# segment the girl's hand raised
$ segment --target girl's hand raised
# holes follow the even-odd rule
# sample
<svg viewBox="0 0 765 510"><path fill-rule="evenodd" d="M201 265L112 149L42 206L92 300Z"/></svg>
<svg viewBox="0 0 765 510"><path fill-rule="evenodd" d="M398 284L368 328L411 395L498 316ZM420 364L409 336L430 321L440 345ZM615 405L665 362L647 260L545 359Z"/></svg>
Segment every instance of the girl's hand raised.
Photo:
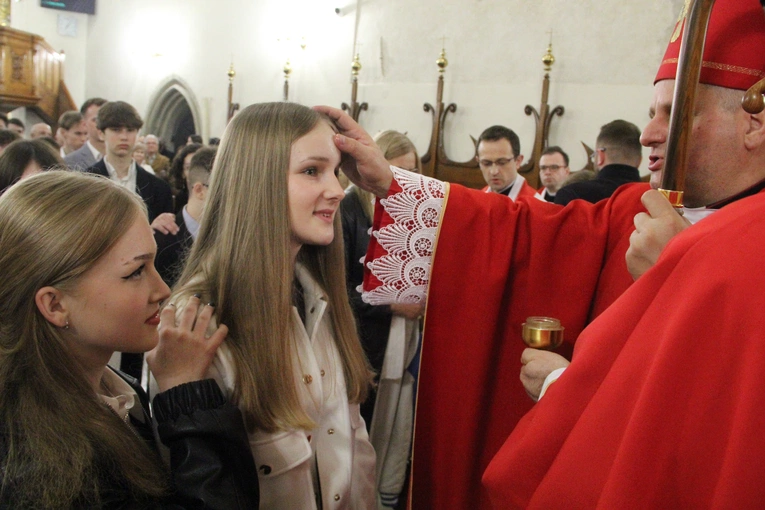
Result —
<svg viewBox="0 0 765 510"><path fill-rule="evenodd" d="M172 304L165 306L160 315L159 334L159 341L157 346L147 354L147 362L158 384L160 391L165 391L178 385L204 379L206 374L218 348L226 337L229 328L221 324L212 335L207 337L206 333L215 307L210 304L200 307L200 299L195 296L190 298L181 314L178 325L176 325L176 308Z"/></svg>

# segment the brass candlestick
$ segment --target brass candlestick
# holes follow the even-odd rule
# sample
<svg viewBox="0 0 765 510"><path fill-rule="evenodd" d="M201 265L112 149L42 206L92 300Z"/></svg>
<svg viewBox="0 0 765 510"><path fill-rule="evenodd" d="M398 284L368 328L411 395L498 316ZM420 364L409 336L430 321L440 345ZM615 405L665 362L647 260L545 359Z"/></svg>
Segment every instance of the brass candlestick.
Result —
<svg viewBox="0 0 765 510"><path fill-rule="evenodd" d="M288 58L283 68L284 78L285 79L284 84L284 102L288 101L289 88L289 84L288 80L292 72L292 67Z"/></svg>
<svg viewBox="0 0 765 510"><path fill-rule="evenodd" d="M439 72L442 76L445 72L446 68L448 65L448 61L446 57L445 50L443 47L439 57L436 62L436 64L439 69Z"/></svg>
<svg viewBox="0 0 765 510"><path fill-rule="evenodd" d="M233 62L232 62L228 71L227 74L229 80L228 93L227 122L231 120L235 113L240 107L239 103L233 103L233 82L236 75Z"/></svg>
<svg viewBox="0 0 765 510"><path fill-rule="evenodd" d="M342 110L347 111L350 116L357 122L358 122L361 110L365 111L369 108L366 102L362 103L358 103L357 99L358 89L358 77L359 73L362 68L359 55L360 54L356 53L351 65L352 77L352 83L351 100L350 104L343 102L341 105Z"/></svg>
<svg viewBox="0 0 765 510"><path fill-rule="evenodd" d="M552 43L550 39L546 52L542 58L545 72L543 80L542 94L539 111L530 105L526 105L524 111L526 115L533 116L536 124L534 144L531 155L528 160L518 171L534 189L541 187L541 181L539 177L538 162L542 152L548 145L549 133L551 120L555 115L562 116L565 110L563 106L557 106L551 109L548 103L550 80L550 72L555 61L552 51Z"/></svg>
<svg viewBox="0 0 765 510"><path fill-rule="evenodd" d="M9 27L11 23L11 0L0 0L0 26Z"/></svg>

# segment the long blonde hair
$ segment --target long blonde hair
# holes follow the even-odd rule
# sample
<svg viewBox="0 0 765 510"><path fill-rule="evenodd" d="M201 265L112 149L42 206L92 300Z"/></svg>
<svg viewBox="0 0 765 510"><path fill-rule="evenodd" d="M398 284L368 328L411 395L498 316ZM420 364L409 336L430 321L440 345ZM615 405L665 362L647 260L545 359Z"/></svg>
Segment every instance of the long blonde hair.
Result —
<svg viewBox="0 0 765 510"><path fill-rule="evenodd" d="M291 330L292 286L294 271L291 254L287 175L292 144L326 119L313 110L293 103L253 104L240 112L227 127L219 147L210 179L210 188L199 234L171 299L175 301L196 293L215 303L219 321L229 327L228 342L236 369L234 399L243 410L248 428L269 431L294 428L312 428L313 424L301 406L294 380L295 341ZM370 372L358 338L345 287L343 237L339 213L334 222L335 240L327 246L303 246L298 257L329 296L329 314L336 344L341 357L349 401L364 402L369 386Z"/></svg>
<svg viewBox="0 0 765 510"><path fill-rule="evenodd" d="M51 171L27 179L10 188L0 199L0 267L4 268L4 281L0 289L0 425L7 454L3 461L2 500L12 499L14 506L36 508L86 506L100 506L99 492L114 486L100 487L105 480L115 482L139 502L162 496L167 486L166 474L156 453L98 399L86 378L83 368L71 354L61 330L45 320L35 304L35 296L40 287L51 286L64 290L72 290L79 280L123 235L146 209L140 199L104 178L80 173Z"/></svg>
<svg viewBox="0 0 765 510"><path fill-rule="evenodd" d="M410 153L414 153L416 164L416 173L422 173L422 165L415 146L406 135L394 130L386 130L377 135L374 140L383 153L386 160L391 160ZM372 204L372 194L354 185L352 185L351 192L356 193L362 205L365 214L371 223L374 213L374 208Z"/></svg>

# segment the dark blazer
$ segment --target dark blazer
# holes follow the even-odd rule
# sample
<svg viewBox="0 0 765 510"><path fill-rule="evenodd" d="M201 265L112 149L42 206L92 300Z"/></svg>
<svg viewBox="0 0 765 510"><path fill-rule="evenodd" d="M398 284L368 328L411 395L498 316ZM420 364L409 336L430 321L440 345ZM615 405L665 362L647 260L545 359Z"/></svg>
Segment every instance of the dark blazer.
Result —
<svg viewBox="0 0 765 510"><path fill-rule="evenodd" d="M182 211L176 213L176 223L179 227L179 231L176 235L168 234L164 234L155 230L154 235L157 246L157 254L155 260L155 267L166 284L171 287L175 284L179 276L188 251L193 243L193 239L185 223Z"/></svg>
<svg viewBox="0 0 765 510"><path fill-rule="evenodd" d="M172 214L173 210L173 199L171 190L168 184L164 181L136 165L136 191L146 204L150 223L160 214L167 212ZM102 159L84 171L100 175L108 178L109 176L104 160Z"/></svg>
<svg viewBox="0 0 765 510"><path fill-rule="evenodd" d="M603 167L597 174L594 180L573 183L563 187L556 193L554 203L562 205L565 205L575 199L582 199L594 203L610 197L618 187L624 184L635 182L640 182L640 177L638 169L631 166L620 164L611 164Z"/></svg>
<svg viewBox="0 0 765 510"><path fill-rule="evenodd" d="M381 371L387 346L392 316L391 308L387 305L374 306L363 302L360 293L355 289L363 282L363 266L359 259L365 256L370 239L369 230L372 224L365 214L358 195L353 192L348 192L342 201L340 208L344 237L347 287L350 303L357 321L360 340L369 361L376 374ZM370 426L376 398L376 391L372 389L367 400L361 404L360 411L368 427Z"/></svg>

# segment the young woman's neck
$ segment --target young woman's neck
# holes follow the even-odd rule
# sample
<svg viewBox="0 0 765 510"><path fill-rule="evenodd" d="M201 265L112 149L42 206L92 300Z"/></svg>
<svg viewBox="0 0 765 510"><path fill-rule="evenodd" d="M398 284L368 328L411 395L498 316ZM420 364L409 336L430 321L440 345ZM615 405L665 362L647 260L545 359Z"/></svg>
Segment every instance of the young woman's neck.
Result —
<svg viewBox="0 0 765 510"><path fill-rule="evenodd" d="M90 386L96 394L101 394L104 390L103 391L102 381L104 373L106 369L106 365L102 365L104 366L89 368L91 367L85 367L85 376Z"/></svg>
<svg viewBox="0 0 765 510"><path fill-rule="evenodd" d="M78 349L77 343L70 343L69 348L71 353L81 368L85 377L88 382L90 387L94 390L96 394L102 393L101 386L101 381L107 365L113 353L114 352L95 352L84 349Z"/></svg>
<svg viewBox="0 0 765 510"><path fill-rule="evenodd" d="M293 239L291 242L291 248L292 262L293 270L296 263L297 257L301 248L302 248L302 244L299 243Z"/></svg>

